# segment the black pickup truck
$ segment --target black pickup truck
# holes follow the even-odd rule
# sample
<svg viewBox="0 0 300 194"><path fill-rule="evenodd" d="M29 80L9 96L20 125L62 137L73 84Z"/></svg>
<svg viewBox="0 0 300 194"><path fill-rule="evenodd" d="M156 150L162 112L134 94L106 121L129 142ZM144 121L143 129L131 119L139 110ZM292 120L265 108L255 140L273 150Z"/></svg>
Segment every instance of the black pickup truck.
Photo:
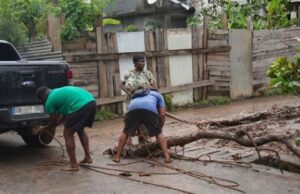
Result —
<svg viewBox="0 0 300 194"><path fill-rule="evenodd" d="M2 133L13 130L19 134L28 145L33 146L40 146L48 144L52 141L55 129L41 133L35 133L36 129L48 123L48 116L44 111L44 107L41 101L36 96L36 90L42 86L47 86L50 88L55 88L69 85L73 75L69 65L63 61L27 61L23 60L13 45L8 42L0 40L0 133Z"/></svg>

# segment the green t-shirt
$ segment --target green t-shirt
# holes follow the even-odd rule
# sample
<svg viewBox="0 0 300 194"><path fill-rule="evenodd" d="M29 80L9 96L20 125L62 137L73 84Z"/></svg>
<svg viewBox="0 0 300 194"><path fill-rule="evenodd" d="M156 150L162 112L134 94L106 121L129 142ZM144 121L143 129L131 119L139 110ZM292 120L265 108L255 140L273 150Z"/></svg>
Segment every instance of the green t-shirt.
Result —
<svg viewBox="0 0 300 194"><path fill-rule="evenodd" d="M45 104L45 109L47 113L59 113L64 115L68 115L78 110L88 103L95 100L93 96L90 93L83 89L78 87L70 86L65 86L67 87L56 88L58 89L53 89L49 95Z"/></svg>

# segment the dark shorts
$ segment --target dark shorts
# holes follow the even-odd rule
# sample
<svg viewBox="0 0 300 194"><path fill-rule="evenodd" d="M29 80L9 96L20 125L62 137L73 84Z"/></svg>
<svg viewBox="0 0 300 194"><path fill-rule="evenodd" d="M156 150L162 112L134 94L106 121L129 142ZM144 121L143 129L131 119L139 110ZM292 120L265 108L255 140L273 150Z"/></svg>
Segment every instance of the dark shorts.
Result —
<svg viewBox="0 0 300 194"><path fill-rule="evenodd" d="M124 119L125 125L123 132L125 133L129 136L135 136L137 130L140 124L143 124L147 130L149 136L151 137L159 135L162 132L161 127L160 118L158 114L144 109L139 109L128 112L127 114L126 114Z"/></svg>
<svg viewBox="0 0 300 194"><path fill-rule="evenodd" d="M90 127L90 129L93 125L96 112L97 106L95 101L91 101L85 105L80 109L69 115L67 117L64 123L65 128L70 129L71 129L77 132L82 130L86 127Z"/></svg>

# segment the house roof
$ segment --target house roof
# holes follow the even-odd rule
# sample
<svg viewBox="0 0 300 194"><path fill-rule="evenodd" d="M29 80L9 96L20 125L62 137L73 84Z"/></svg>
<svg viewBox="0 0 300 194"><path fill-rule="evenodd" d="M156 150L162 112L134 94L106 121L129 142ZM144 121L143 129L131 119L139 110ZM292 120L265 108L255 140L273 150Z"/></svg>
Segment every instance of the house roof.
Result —
<svg viewBox="0 0 300 194"><path fill-rule="evenodd" d="M170 1L162 0L163 2L163 6L159 7L155 4L151 5L147 4L147 1L143 0L115 0L117 1L113 3L109 6L103 11L103 16L106 17L112 17L116 18L126 16L133 15L148 14L167 11L176 10L186 11L180 4L176 4ZM185 0L181 0L182 3Z"/></svg>

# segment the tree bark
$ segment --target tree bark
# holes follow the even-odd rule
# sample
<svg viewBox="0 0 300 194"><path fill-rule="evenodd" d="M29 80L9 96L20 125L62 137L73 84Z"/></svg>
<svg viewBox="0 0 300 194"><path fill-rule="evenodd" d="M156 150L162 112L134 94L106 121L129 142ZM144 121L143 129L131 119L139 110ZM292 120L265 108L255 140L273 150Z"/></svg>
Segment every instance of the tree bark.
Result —
<svg viewBox="0 0 300 194"><path fill-rule="evenodd" d="M294 119L300 117L300 106L297 107L284 107L280 108L274 107L271 110L255 114L241 118L225 120L213 121L209 121L193 122L189 121L179 118L173 114L167 113L167 116L176 120L198 126L200 130L198 132L178 137L179 136L170 137L166 138L167 147L182 146L188 144L201 139L220 139L233 141L243 146L248 147L254 147L259 150L258 146L273 142L277 142L285 144L288 149L300 158L300 147L297 147L294 142L296 138L300 138L300 131L298 130L292 134L289 132L277 134L267 134L263 136L253 137L246 131L250 131L248 129L252 129L251 131L255 131L255 129L261 125L262 121L272 120L275 121L280 121ZM134 147L127 148L127 152L135 156L147 156L149 152L153 153L160 150L160 148L157 142L147 144L143 145L138 145ZM113 154L116 151L113 149L108 149L105 153ZM210 129L214 126L214 130ZM208 128L210 130L204 130ZM256 122L260 121L260 123Z"/></svg>
<svg viewBox="0 0 300 194"><path fill-rule="evenodd" d="M185 136L177 137L170 137L166 139L167 145L168 147L181 146L188 144L201 139L221 139L233 141L243 146L248 147L254 147L254 143L259 146L272 142L277 142L284 143L287 147L290 150L296 155L300 158L300 148L296 147L293 143L293 139L300 136L300 132L298 131L293 134L271 134L260 137L253 138L253 142L246 136L245 136L243 131L240 131L233 133L217 131L198 131L200 132L190 134ZM143 145L139 145L134 149L126 150L136 156L145 156L149 154L149 151L154 152L160 149L160 148L157 142L153 142L155 143Z"/></svg>

